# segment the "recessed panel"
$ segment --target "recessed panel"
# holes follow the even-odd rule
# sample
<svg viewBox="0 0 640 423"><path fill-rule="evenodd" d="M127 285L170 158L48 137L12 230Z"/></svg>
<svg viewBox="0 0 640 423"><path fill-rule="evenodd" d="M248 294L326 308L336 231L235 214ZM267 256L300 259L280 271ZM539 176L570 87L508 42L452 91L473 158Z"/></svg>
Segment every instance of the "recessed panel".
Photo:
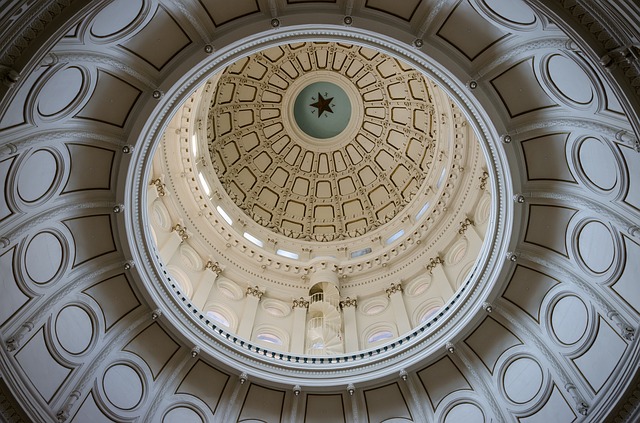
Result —
<svg viewBox="0 0 640 423"><path fill-rule="evenodd" d="M24 259L26 271L34 283L43 284L50 282L58 273L63 264L64 252L62 244L59 238L51 232L41 232L32 238L28 244L25 253L25 259Z"/></svg>
<svg viewBox="0 0 640 423"><path fill-rule="evenodd" d="M117 364L108 368L103 377L102 381L103 389L108 401L114 406L122 410L130 410L136 407L142 399L144 386L141 377L136 370L130 366L123 364Z"/></svg>
<svg viewBox="0 0 640 423"><path fill-rule="evenodd" d="M519 404L523 404L532 400L542 388L544 377L542 369L539 363L528 357L523 357L515 360L508 365L503 376L503 385L506 396L513 402Z"/></svg>

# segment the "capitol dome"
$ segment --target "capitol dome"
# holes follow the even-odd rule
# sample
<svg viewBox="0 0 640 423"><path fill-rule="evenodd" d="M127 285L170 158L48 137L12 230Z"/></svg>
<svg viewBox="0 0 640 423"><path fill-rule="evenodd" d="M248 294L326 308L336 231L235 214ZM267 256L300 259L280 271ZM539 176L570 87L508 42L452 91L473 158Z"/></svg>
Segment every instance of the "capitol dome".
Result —
<svg viewBox="0 0 640 423"><path fill-rule="evenodd" d="M634 422L640 419L638 368L640 218L639 155L640 9L622 0L603 5L570 1L432 0L214 0L10 1L0 14L3 29L0 47L0 168L3 184L0 211L0 264L3 292L0 298L0 416L3 421L113 422L128 421L199 422Z"/></svg>

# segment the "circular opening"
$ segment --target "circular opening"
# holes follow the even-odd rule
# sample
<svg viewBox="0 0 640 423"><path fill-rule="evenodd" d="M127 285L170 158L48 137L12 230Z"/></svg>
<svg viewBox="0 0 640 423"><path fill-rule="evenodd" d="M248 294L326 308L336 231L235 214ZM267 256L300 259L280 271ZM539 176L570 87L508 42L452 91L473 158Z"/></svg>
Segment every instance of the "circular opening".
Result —
<svg viewBox="0 0 640 423"><path fill-rule="evenodd" d="M294 104L294 116L296 125L309 136L324 140L335 137L345 130L351 118L351 102L344 90L334 83L323 81L310 83L297 94Z"/></svg>

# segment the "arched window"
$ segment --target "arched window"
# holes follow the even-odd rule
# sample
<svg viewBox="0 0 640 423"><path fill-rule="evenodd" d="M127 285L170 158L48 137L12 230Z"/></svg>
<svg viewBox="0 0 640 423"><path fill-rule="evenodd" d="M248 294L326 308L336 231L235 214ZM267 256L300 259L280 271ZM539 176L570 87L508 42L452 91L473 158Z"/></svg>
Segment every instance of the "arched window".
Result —
<svg viewBox="0 0 640 423"><path fill-rule="evenodd" d="M383 340L393 338L393 334L391 331L385 330L382 330L375 332L367 338L367 343L372 344L372 343L376 343Z"/></svg>
<svg viewBox="0 0 640 423"><path fill-rule="evenodd" d="M230 327L230 323L228 319L223 315L220 313L216 311L211 310L206 312L206 316L212 321L228 328Z"/></svg>
<svg viewBox="0 0 640 423"><path fill-rule="evenodd" d="M256 338L257 340L269 343L276 345L283 345L283 342L281 338L274 334L270 333L259 333Z"/></svg>

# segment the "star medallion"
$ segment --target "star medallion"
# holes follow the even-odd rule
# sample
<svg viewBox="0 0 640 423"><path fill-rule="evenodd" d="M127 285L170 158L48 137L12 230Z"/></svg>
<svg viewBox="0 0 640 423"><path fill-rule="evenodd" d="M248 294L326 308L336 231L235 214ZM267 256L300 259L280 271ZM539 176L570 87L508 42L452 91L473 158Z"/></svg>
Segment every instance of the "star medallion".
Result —
<svg viewBox="0 0 640 423"><path fill-rule="evenodd" d="M319 92L318 95L318 101L314 103L310 104L310 106L315 107L318 111L318 118L322 117L323 112L332 113L331 104L333 97L325 99Z"/></svg>

